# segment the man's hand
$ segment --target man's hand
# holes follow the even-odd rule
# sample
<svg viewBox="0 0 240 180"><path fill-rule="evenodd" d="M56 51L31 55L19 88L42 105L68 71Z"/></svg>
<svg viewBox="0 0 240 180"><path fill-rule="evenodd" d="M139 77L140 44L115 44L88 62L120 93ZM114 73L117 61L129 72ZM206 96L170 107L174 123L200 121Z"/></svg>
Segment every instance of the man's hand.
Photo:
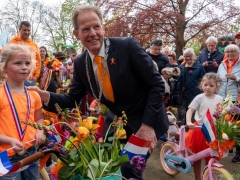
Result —
<svg viewBox="0 0 240 180"><path fill-rule="evenodd" d="M213 62L212 66L214 67L218 67L218 64L214 59Z"/></svg>
<svg viewBox="0 0 240 180"><path fill-rule="evenodd" d="M226 74L225 76L227 79L236 80L237 78L235 75L231 74Z"/></svg>
<svg viewBox="0 0 240 180"><path fill-rule="evenodd" d="M13 148L13 149L16 153L19 152L23 151L25 146L24 147L24 143L21 142L16 139L12 138L11 137L10 144Z"/></svg>
<svg viewBox="0 0 240 180"><path fill-rule="evenodd" d="M43 130L37 130L35 138L36 138L36 144L39 145L43 144L45 142L46 138L46 137L43 132Z"/></svg>
<svg viewBox="0 0 240 180"><path fill-rule="evenodd" d="M203 67L207 67L208 66L208 62L206 60L202 65Z"/></svg>
<svg viewBox="0 0 240 180"><path fill-rule="evenodd" d="M36 86L28 86L27 89L30 90L36 91L40 96L42 101L45 103L48 103L50 98L50 93L47 91L42 90Z"/></svg>
<svg viewBox="0 0 240 180"><path fill-rule="evenodd" d="M154 129L149 126L148 126L144 124L142 124L142 125L135 135L138 137L148 141L151 141L151 145L149 151L150 155L152 153L154 148L157 144L157 140L156 135Z"/></svg>

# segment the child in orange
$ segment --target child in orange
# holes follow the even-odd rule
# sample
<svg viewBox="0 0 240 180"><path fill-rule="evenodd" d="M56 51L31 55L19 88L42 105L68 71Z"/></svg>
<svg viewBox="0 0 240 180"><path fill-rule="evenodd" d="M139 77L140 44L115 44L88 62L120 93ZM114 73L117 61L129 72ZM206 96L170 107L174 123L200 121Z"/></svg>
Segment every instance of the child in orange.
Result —
<svg viewBox="0 0 240 180"><path fill-rule="evenodd" d="M38 94L33 91L28 91L24 85L24 81L28 78L32 69L33 65L31 58L31 52L26 46L11 44L6 46L0 55L0 78L6 80L0 86L0 151L4 151L7 150L10 161L13 164L26 157L36 152L36 148L35 144L39 145L45 142L45 136L42 130L37 130L21 122L35 122L43 125L42 113L41 106L42 108L41 100ZM22 179L27 180L38 179L39 171L39 164L38 161L34 163L35 167L3 176L0 177L0 180L11 179Z"/></svg>
<svg viewBox="0 0 240 180"><path fill-rule="evenodd" d="M207 110L209 109L211 114L213 114L215 110L216 104L217 104L223 101L222 97L216 94L220 86L221 79L220 78L216 73L206 73L203 78L200 85L202 90L203 90L203 93L196 96L190 104L188 108L189 108L186 114L186 118L187 124L190 129L186 135L185 141L186 147L194 153L197 153L204 150L208 148L208 146L206 142L206 140L200 128L193 129L197 126L202 125L203 122L206 115ZM201 160L200 160L193 163L195 178L195 180L201 180ZM194 115L195 122L191 123L192 115L195 110L195 117ZM208 157L204 159L207 161L211 158L209 157Z"/></svg>

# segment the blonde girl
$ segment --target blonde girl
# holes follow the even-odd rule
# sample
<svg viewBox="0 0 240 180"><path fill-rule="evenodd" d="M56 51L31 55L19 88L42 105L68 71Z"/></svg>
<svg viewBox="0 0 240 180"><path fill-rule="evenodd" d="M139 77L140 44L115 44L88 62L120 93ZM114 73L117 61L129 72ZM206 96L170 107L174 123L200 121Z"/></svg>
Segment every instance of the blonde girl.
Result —
<svg viewBox="0 0 240 180"><path fill-rule="evenodd" d="M193 129L197 126L202 125L203 122L206 115L207 110L209 109L211 114L213 114L215 110L216 104L217 104L223 101L223 99L221 96L217 95L218 90L220 86L221 79L219 77L216 73L206 73L202 79L202 80L200 84L200 88L202 89L203 93L196 96L193 100L188 107L189 108L186 114L186 123L190 129L186 135L186 140L185 138L186 146L186 147L194 153L197 153L208 148L208 145L206 144L206 140L200 128ZM198 161L193 163L194 170L195 176L195 180L200 180L201 178L201 160ZM195 122L193 123L191 122L191 118L194 111L195 113L195 117L194 115ZM206 163L210 158L211 157L206 157Z"/></svg>
<svg viewBox="0 0 240 180"><path fill-rule="evenodd" d="M35 122L43 124L41 106L42 108L41 100L38 94L33 91L28 91L24 85L24 81L28 78L31 72L33 65L31 58L31 54L28 48L22 45L10 44L4 48L0 56L0 76L3 81L2 82L0 88L0 151L6 151L11 163L14 164L20 160L36 152L36 148L35 144L42 144L45 140L45 136L42 131L33 128L21 122ZM0 177L0 180L11 179L21 179L22 176L25 180L38 179L38 170L39 172L38 162L33 163L33 168L3 176Z"/></svg>

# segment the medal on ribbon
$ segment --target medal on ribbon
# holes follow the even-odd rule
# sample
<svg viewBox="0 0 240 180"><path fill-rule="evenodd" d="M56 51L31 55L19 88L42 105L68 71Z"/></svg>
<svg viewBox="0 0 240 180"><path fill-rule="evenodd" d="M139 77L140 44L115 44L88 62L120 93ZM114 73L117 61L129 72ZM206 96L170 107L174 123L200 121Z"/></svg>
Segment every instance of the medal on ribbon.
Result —
<svg viewBox="0 0 240 180"><path fill-rule="evenodd" d="M18 132L19 138L22 142L22 140L25 134L27 128L27 124L23 130L21 124L16 107L12 98L12 96L11 94L8 86L7 83L5 83L4 88L7 98L9 102L12 113L16 127L16 128ZM27 107L28 109L26 119L26 123L28 122L30 114L31 104L30 97L28 92L25 86L24 88L25 92L27 101ZM24 150L20 152L19 151L19 155L23 155L25 153L26 149L25 147Z"/></svg>

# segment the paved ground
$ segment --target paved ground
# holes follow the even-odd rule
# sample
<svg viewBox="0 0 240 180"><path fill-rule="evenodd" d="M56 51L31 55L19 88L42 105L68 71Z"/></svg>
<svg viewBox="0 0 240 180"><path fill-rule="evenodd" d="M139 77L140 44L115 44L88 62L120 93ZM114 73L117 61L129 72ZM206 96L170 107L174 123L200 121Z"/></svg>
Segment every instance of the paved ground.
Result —
<svg viewBox="0 0 240 180"><path fill-rule="evenodd" d="M147 167L143 174L144 180L194 180L194 178L193 169L190 173L186 174L180 173L178 174L174 177L169 175L165 173L161 166L160 161L159 154L162 141L159 141L158 144L153 153L150 157L147 163ZM233 175L235 180L240 180L240 164L236 164L231 162L231 159L234 157L235 153L229 153L229 156L221 160L221 161L219 162L223 164L225 169L226 169Z"/></svg>

